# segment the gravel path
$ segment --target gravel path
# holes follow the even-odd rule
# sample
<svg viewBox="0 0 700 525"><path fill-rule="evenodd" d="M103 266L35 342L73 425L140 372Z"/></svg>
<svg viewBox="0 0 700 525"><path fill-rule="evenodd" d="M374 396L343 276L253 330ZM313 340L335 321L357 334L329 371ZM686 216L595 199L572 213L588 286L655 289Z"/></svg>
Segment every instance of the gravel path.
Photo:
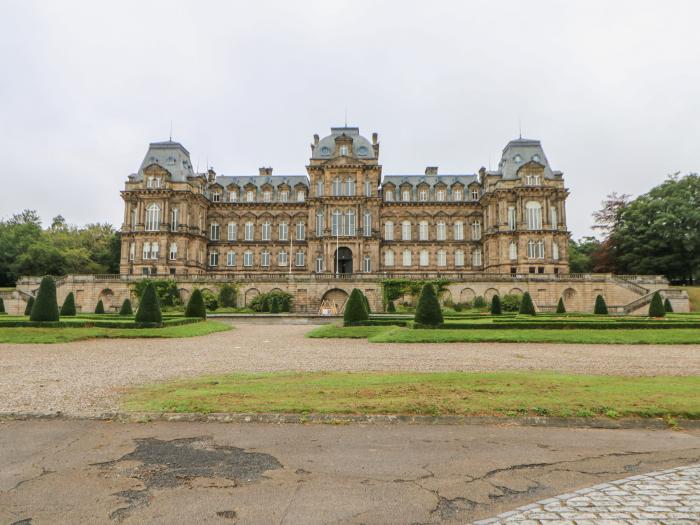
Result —
<svg viewBox="0 0 700 525"><path fill-rule="evenodd" d="M407 371L551 370L568 373L630 375L700 375L700 345L654 346L535 344L371 344L364 340L307 339L303 335L312 328L307 325L283 325L237 324L236 330L187 339L129 339L97 340L53 345L16 345L0 344L0 412L60 412L71 415L93 415L115 410L119 388L178 377L235 371L335 370L362 371L402 370Z"/></svg>

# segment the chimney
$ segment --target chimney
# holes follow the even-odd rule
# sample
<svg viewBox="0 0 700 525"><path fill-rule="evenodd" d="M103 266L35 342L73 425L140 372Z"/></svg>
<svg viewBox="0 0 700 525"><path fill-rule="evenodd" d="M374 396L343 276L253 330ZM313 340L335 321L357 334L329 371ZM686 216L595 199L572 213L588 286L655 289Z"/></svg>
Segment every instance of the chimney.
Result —
<svg viewBox="0 0 700 525"><path fill-rule="evenodd" d="M272 174L273 168L271 167L260 167L259 170L259 175L262 176L271 176Z"/></svg>
<svg viewBox="0 0 700 525"><path fill-rule="evenodd" d="M372 144L376 145L378 142L378 134L377 132L373 132L372 135Z"/></svg>
<svg viewBox="0 0 700 525"><path fill-rule="evenodd" d="M215 181L216 174L213 168L213 167L208 169L208 182L212 183L213 182Z"/></svg>
<svg viewBox="0 0 700 525"><path fill-rule="evenodd" d="M436 166L427 166L425 170L425 175L428 176L434 176L438 174L438 167Z"/></svg>
<svg viewBox="0 0 700 525"><path fill-rule="evenodd" d="M318 145L319 141L319 136L318 134L314 134L313 137L314 141L314 145Z"/></svg>

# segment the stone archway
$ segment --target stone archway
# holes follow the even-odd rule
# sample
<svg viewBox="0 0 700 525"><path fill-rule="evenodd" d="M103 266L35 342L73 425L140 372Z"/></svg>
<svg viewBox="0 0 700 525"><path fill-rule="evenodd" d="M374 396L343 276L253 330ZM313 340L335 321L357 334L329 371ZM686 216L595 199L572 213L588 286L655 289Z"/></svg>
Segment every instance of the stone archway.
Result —
<svg viewBox="0 0 700 525"><path fill-rule="evenodd" d="M500 295L497 289L493 288L488 288L484 293L484 298L489 305L494 295Z"/></svg>
<svg viewBox="0 0 700 525"><path fill-rule="evenodd" d="M460 291L460 303L464 303L471 302L473 301L476 295L473 289L469 288L465 288Z"/></svg>
<svg viewBox="0 0 700 525"><path fill-rule="evenodd" d="M351 250L347 247L339 247L334 254L333 260L334 264L335 274L353 274L353 255Z"/></svg>
<svg viewBox="0 0 700 525"><path fill-rule="evenodd" d="M348 299L349 295L346 291L338 288L334 288L325 292L321 300L320 313L324 313L327 309L331 315L336 315L343 313L345 305Z"/></svg>
<svg viewBox="0 0 700 525"><path fill-rule="evenodd" d="M449 304L453 303L453 297L451 291L447 289L446 289L441 293L440 298L442 305Z"/></svg>
<svg viewBox="0 0 700 525"><path fill-rule="evenodd" d="M184 288L180 288L182 289L178 289L178 294L179 296L181 301L186 304L189 300L191 293L190 291Z"/></svg>
<svg viewBox="0 0 700 525"><path fill-rule="evenodd" d="M524 293L521 289L516 287L517 288L513 288L507 293L510 295L523 295Z"/></svg>
<svg viewBox="0 0 700 525"><path fill-rule="evenodd" d="M109 312L113 308L114 304L114 293L111 289L107 288L101 291L98 297L98 303L101 299L105 312Z"/></svg>
<svg viewBox="0 0 700 525"><path fill-rule="evenodd" d="M562 294L562 296L566 308L569 309L572 307L576 299L577 293L575 289L571 288L566 288Z"/></svg>
<svg viewBox="0 0 700 525"><path fill-rule="evenodd" d="M245 306L249 306L250 302L261 292L255 288L250 288L252 289L248 289L245 293Z"/></svg>

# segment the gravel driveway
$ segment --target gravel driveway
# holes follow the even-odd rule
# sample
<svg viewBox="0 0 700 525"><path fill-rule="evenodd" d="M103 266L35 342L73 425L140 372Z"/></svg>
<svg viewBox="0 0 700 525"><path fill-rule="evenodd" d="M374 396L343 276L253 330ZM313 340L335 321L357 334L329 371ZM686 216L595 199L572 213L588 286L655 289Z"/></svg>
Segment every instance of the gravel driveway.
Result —
<svg viewBox="0 0 700 525"><path fill-rule="evenodd" d="M482 343L478 344L371 344L364 340L307 339L303 335L314 327L306 325L266 325L237 323L236 330L187 339L116 339L45 345L16 345L0 344L0 412L62 412L69 415L93 415L115 410L120 387L178 377L235 371L325 370L372 371L393 370L424 371L551 370L570 373L628 375L700 375L700 345L652 346Z"/></svg>

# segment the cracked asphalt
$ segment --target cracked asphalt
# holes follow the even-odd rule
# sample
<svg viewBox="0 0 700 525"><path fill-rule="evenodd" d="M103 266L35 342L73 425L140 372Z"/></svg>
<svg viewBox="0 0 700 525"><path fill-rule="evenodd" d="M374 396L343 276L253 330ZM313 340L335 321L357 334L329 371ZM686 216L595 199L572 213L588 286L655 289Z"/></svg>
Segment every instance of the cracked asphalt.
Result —
<svg viewBox="0 0 700 525"><path fill-rule="evenodd" d="M0 523L50 524L75 523L367 523L463 523L486 518L558 495L623 478L700 462L700 431L613 430L454 425L333 425L180 423L126 424L85 420L0 422Z"/></svg>

